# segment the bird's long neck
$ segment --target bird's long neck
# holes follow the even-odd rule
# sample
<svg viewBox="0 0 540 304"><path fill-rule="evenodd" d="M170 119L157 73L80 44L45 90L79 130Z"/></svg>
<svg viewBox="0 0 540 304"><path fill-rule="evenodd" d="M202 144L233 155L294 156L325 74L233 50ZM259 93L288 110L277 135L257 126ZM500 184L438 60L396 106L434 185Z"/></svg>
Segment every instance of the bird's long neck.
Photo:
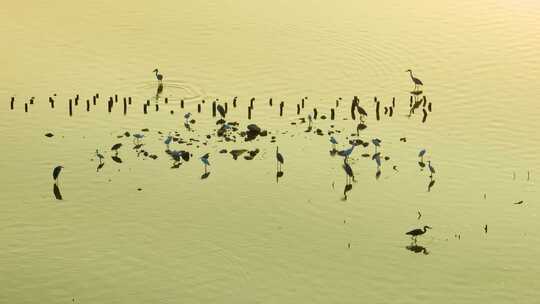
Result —
<svg viewBox="0 0 540 304"><path fill-rule="evenodd" d="M414 79L412 71L409 71L411 79Z"/></svg>
<svg viewBox="0 0 540 304"><path fill-rule="evenodd" d="M158 70L153 71L155 72L157 78L158 74Z"/></svg>
<svg viewBox="0 0 540 304"><path fill-rule="evenodd" d="M427 231L427 227L423 227L423 232L425 233Z"/></svg>

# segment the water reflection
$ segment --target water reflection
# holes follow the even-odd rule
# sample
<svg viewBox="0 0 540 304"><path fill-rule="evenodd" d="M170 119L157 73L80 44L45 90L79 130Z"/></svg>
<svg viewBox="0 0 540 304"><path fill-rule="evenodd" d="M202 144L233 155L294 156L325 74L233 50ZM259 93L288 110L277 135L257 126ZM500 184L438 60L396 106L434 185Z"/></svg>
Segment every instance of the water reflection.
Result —
<svg viewBox="0 0 540 304"><path fill-rule="evenodd" d="M427 191L430 192L432 187L435 185L435 180L433 179L431 179L428 185Z"/></svg>
<svg viewBox="0 0 540 304"><path fill-rule="evenodd" d="M159 99L161 94L162 94L163 90L163 84L161 83L159 83L156 91L155 98L157 100Z"/></svg>
<svg viewBox="0 0 540 304"><path fill-rule="evenodd" d="M54 182L53 187L53 191L54 195L57 200L63 200L63 198L61 194L60 190L56 182L55 184Z"/></svg>
<svg viewBox="0 0 540 304"><path fill-rule="evenodd" d="M421 253L425 255L428 255L429 253L426 247L419 245L416 244L416 243L412 243L404 248L406 248L408 250L415 253Z"/></svg>
<svg viewBox="0 0 540 304"><path fill-rule="evenodd" d="M343 194L344 196L343 200L346 201L348 197L347 194L347 193L351 191L353 187L352 188L352 184L346 184L344 190Z"/></svg>

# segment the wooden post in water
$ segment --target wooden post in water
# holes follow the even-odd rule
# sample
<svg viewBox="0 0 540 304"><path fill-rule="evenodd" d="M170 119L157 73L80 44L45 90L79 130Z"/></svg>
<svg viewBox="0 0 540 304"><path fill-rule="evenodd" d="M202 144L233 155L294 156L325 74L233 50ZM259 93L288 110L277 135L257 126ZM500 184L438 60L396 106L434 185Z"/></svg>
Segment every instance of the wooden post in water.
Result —
<svg viewBox="0 0 540 304"><path fill-rule="evenodd" d="M271 97L269 100L269 105L272 106L273 104L273 100Z"/></svg>
<svg viewBox="0 0 540 304"><path fill-rule="evenodd" d="M281 101L280 104L280 117L283 116L284 101Z"/></svg>
<svg viewBox="0 0 540 304"><path fill-rule="evenodd" d="M304 103L305 101L303 97L301 100L301 108L303 109L305 105Z"/></svg>
<svg viewBox="0 0 540 304"><path fill-rule="evenodd" d="M253 105L255 98L256 97L252 97L250 100L250 107L253 108L254 106Z"/></svg>
<svg viewBox="0 0 540 304"><path fill-rule="evenodd" d="M150 106L150 100L147 100L146 104L148 105L146 106Z"/></svg>
<svg viewBox="0 0 540 304"><path fill-rule="evenodd" d="M11 97L10 106L11 110L14 110L14 107L15 97Z"/></svg>
<svg viewBox="0 0 540 304"><path fill-rule="evenodd" d="M88 113L90 110L90 102L88 98L86 101L86 109Z"/></svg>
<svg viewBox="0 0 540 304"><path fill-rule="evenodd" d="M379 113L380 107L380 102L377 101L376 104L376 119L379 120L380 120L380 111Z"/></svg>
<svg viewBox="0 0 540 304"><path fill-rule="evenodd" d="M165 104L168 104L168 97L166 97L165 100Z"/></svg>
<svg viewBox="0 0 540 304"><path fill-rule="evenodd" d="M395 97L393 97L392 100L392 107L395 107Z"/></svg>
<svg viewBox="0 0 540 304"><path fill-rule="evenodd" d="M236 107L237 105L236 101L237 103L237 97L234 97L233 100L233 107L237 108Z"/></svg>
<svg viewBox="0 0 540 304"><path fill-rule="evenodd" d="M108 112L111 113L114 101L113 103L113 101L112 96L108 103Z"/></svg>
<svg viewBox="0 0 540 304"><path fill-rule="evenodd" d="M96 105L96 96L93 96L93 105Z"/></svg>
<svg viewBox="0 0 540 304"><path fill-rule="evenodd" d="M114 97L115 97L115 102L118 102L118 96L116 93Z"/></svg>
<svg viewBox="0 0 540 304"><path fill-rule="evenodd" d="M28 105L29 104L25 103L25 112L28 112Z"/></svg>
<svg viewBox="0 0 540 304"><path fill-rule="evenodd" d="M147 114L147 107L148 105L147 104L143 104L143 110L144 114Z"/></svg>
<svg viewBox="0 0 540 304"><path fill-rule="evenodd" d="M336 108L339 107L339 99L336 99Z"/></svg>
<svg viewBox="0 0 540 304"><path fill-rule="evenodd" d="M252 109L249 105L248 110L248 118L250 121L251 117L251 111Z"/></svg>
<svg viewBox="0 0 540 304"><path fill-rule="evenodd" d="M331 112L331 120L334 120L335 118L335 111L332 107Z"/></svg>
<svg viewBox="0 0 540 304"><path fill-rule="evenodd" d="M300 115L300 104L297 104L297 115Z"/></svg>
<svg viewBox="0 0 540 304"><path fill-rule="evenodd" d="M225 101L224 106L225 112L228 113L228 103L226 102Z"/></svg>
<svg viewBox="0 0 540 304"><path fill-rule="evenodd" d="M216 103L214 100L212 103L212 117L215 117L216 115Z"/></svg>
<svg viewBox="0 0 540 304"><path fill-rule="evenodd" d="M159 110L159 104L156 104L155 107L156 112L160 111Z"/></svg>
<svg viewBox="0 0 540 304"><path fill-rule="evenodd" d="M430 113L432 110L432 104L430 101L428 104L428 109Z"/></svg>
<svg viewBox="0 0 540 304"><path fill-rule="evenodd" d="M132 103L132 98L130 95L128 98L128 104L131 105Z"/></svg>
<svg viewBox="0 0 540 304"><path fill-rule="evenodd" d="M317 119L318 112L316 108L313 109L314 114L313 118L316 119Z"/></svg>
<svg viewBox="0 0 540 304"><path fill-rule="evenodd" d="M410 99L410 108L412 108L413 104L413 97L411 94Z"/></svg>
<svg viewBox="0 0 540 304"><path fill-rule="evenodd" d="M356 98L354 98L351 104L351 119L354 120L356 119L355 110L356 112L356 107L357 103Z"/></svg>
<svg viewBox="0 0 540 304"><path fill-rule="evenodd" d="M127 113L127 102L125 98L124 97L123 104L123 114L126 115Z"/></svg>
<svg viewBox="0 0 540 304"><path fill-rule="evenodd" d="M184 101L185 100L181 99L180 105L183 110L184 107Z"/></svg>
<svg viewBox="0 0 540 304"><path fill-rule="evenodd" d="M389 111L390 110L389 116L392 117L393 115L393 108L395 107L390 107Z"/></svg>
<svg viewBox="0 0 540 304"><path fill-rule="evenodd" d="M51 106L51 108L54 108L54 101L51 96L50 98L49 96L49 102Z"/></svg>
<svg viewBox="0 0 540 304"><path fill-rule="evenodd" d="M74 101L76 107L77 105L78 107L78 101L77 97Z"/></svg>
<svg viewBox="0 0 540 304"><path fill-rule="evenodd" d="M69 115L72 116L72 99L69 99Z"/></svg>
<svg viewBox="0 0 540 304"><path fill-rule="evenodd" d="M423 107L426 107L427 100L425 94L423 97Z"/></svg>
<svg viewBox="0 0 540 304"><path fill-rule="evenodd" d="M198 113L201 113L201 104L199 104L198 103L197 108Z"/></svg>
<svg viewBox="0 0 540 304"><path fill-rule="evenodd" d="M95 93L97 94L95 95L97 100L99 97L99 93Z"/></svg>

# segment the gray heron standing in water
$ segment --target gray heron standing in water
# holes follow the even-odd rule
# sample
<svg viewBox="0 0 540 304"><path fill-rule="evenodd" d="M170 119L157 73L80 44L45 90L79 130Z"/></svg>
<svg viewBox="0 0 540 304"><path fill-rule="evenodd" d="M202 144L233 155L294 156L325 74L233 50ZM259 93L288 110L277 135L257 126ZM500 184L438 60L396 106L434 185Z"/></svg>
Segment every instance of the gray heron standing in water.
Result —
<svg viewBox="0 0 540 304"><path fill-rule="evenodd" d="M421 162L423 162L423 158L426 152L426 149L421 149L418 155L418 157L419 157L421 158Z"/></svg>
<svg viewBox="0 0 540 304"><path fill-rule="evenodd" d="M423 229L417 228L418 229L414 229L406 233L406 235L410 235L415 242L416 242L417 235L418 236L425 234L427 231L427 229L432 229L432 227L426 225L426 226L423 227Z"/></svg>
<svg viewBox="0 0 540 304"><path fill-rule="evenodd" d="M284 162L284 158L282 154L279 152L279 148L277 147L276 147L276 158L278 166L278 172L281 171L281 166Z"/></svg>
<svg viewBox="0 0 540 304"><path fill-rule="evenodd" d="M57 182L60 174L62 170L65 167L61 166L58 166L53 169L53 173L52 175L55 182Z"/></svg>
<svg viewBox="0 0 540 304"><path fill-rule="evenodd" d="M101 164L104 158L104 157L101 153L100 154L98 149L97 148L96 151L96 155L99 160L99 161Z"/></svg>
<svg viewBox="0 0 540 304"><path fill-rule="evenodd" d="M375 154L377 151L377 147L380 147L380 145L382 141L380 139L376 138L375 138L373 139L372 140L373 145L374 143L375 149Z"/></svg>
<svg viewBox="0 0 540 304"><path fill-rule="evenodd" d="M409 69L405 72L409 72L411 78L415 85L414 90L415 91L419 90L418 89L418 86L423 86L423 84L421 80L413 76L413 74L412 70Z"/></svg>
<svg viewBox="0 0 540 304"><path fill-rule="evenodd" d="M333 150L335 150L336 144L338 144L337 140L332 136L330 137L330 141L332 144Z"/></svg>
<svg viewBox="0 0 540 304"><path fill-rule="evenodd" d="M153 71L156 75L156 79L161 83L163 79L163 75L158 73L158 69L157 68Z"/></svg>

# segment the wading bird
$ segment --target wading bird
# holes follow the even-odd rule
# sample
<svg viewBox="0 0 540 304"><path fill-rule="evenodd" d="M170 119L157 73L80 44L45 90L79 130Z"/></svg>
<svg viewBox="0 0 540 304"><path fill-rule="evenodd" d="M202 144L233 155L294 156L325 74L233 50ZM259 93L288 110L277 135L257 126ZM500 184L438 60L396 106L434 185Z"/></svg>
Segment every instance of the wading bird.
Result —
<svg viewBox="0 0 540 304"><path fill-rule="evenodd" d="M358 124L356 129L357 133L357 137L359 135L359 131L366 129L368 127L363 123L362 122Z"/></svg>
<svg viewBox="0 0 540 304"><path fill-rule="evenodd" d="M57 182L60 174L62 170L65 167L61 166L58 166L53 169L53 175L52 173L53 179L56 183Z"/></svg>
<svg viewBox="0 0 540 304"><path fill-rule="evenodd" d="M163 75L158 73L158 69L157 68L153 71L156 75L156 79L161 83L163 79Z"/></svg>
<svg viewBox="0 0 540 304"><path fill-rule="evenodd" d="M140 134L136 133L138 134L133 134L133 136L138 143L143 137L144 139L144 135L142 134Z"/></svg>
<svg viewBox="0 0 540 304"><path fill-rule="evenodd" d="M418 155L418 157L419 157L422 159L419 161L423 162L423 158L426 152L426 151L427 150L424 149L420 150L420 151Z"/></svg>
<svg viewBox="0 0 540 304"><path fill-rule="evenodd" d="M284 164L284 158L282 154L279 151L278 147L276 147L276 158L278 166L277 167L277 171L280 172L281 170L281 165Z"/></svg>
<svg viewBox="0 0 540 304"><path fill-rule="evenodd" d="M351 147L349 149L338 151L338 155L345 157L345 160L349 159L348 158L352 153L355 147L355 145L351 145Z"/></svg>
<svg viewBox="0 0 540 304"><path fill-rule="evenodd" d="M118 149L123 145L120 143L116 143L118 144L114 144L111 148L112 151L115 151L116 154L118 154Z"/></svg>
<svg viewBox="0 0 540 304"><path fill-rule="evenodd" d="M426 226L423 227L423 229L419 229L421 228L414 229L406 233L406 235L410 235L415 242L416 242L416 240L417 236L422 235L426 233L427 229L432 229L432 227L426 225Z"/></svg>
<svg viewBox="0 0 540 304"><path fill-rule="evenodd" d="M99 160L99 161L101 164L104 158L104 156L100 153L99 152L97 148L96 151L96 155Z"/></svg>
<svg viewBox="0 0 540 304"><path fill-rule="evenodd" d="M209 159L209 153L207 153L200 158L201 161L204 165L205 171L205 175L207 172L207 166L210 166Z"/></svg>
<svg viewBox="0 0 540 304"><path fill-rule="evenodd" d="M225 119L226 112L224 107L220 105L217 105L217 110L223 119L224 117Z"/></svg>
<svg viewBox="0 0 540 304"><path fill-rule="evenodd" d="M417 91L419 85L423 86L423 84L421 80L413 76L413 74L412 70L409 69L405 72L409 72L411 78L415 85L414 91Z"/></svg>
<svg viewBox="0 0 540 304"><path fill-rule="evenodd" d="M330 141L332 144L333 150L335 150L336 143L337 144L338 144L337 140L332 136L330 137Z"/></svg>
<svg viewBox="0 0 540 304"><path fill-rule="evenodd" d="M169 148L169 146L172 141L173 137L170 135L165 139L164 143L167 147L168 150Z"/></svg>
<svg viewBox="0 0 540 304"><path fill-rule="evenodd" d="M377 147L380 147L380 145L382 141L380 139L376 138L375 138L373 139L372 140L373 145L374 143L375 149L375 154L377 151Z"/></svg>

